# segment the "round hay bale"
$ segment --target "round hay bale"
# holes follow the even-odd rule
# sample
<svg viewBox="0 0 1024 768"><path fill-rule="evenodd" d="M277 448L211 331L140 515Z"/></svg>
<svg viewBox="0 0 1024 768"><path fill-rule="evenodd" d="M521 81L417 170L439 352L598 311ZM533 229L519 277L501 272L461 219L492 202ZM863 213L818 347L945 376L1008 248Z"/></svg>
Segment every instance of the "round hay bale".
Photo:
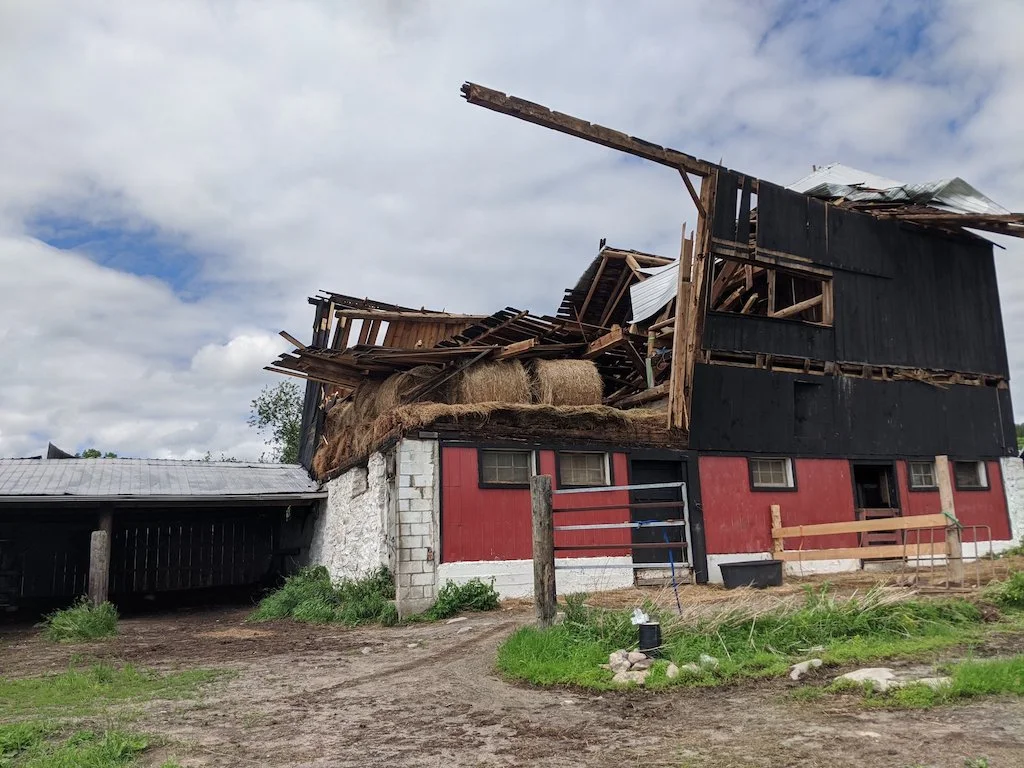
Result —
<svg viewBox="0 0 1024 768"><path fill-rule="evenodd" d="M532 379L534 403L559 406L576 406L601 405L603 395L603 382L594 362L587 360L565 359L563 360L538 360L534 362Z"/></svg>
<svg viewBox="0 0 1024 768"><path fill-rule="evenodd" d="M502 362L480 363L469 368L460 375L452 393L452 402L458 404L473 404L495 402L529 404L531 398L529 377L521 362L516 360Z"/></svg>
<svg viewBox="0 0 1024 768"><path fill-rule="evenodd" d="M435 366L421 365L404 372L394 374L385 380L377 391L375 406L377 415L387 412L403 404L405 397L415 388L436 374L438 370ZM436 391L431 393L427 401L432 401L441 394Z"/></svg>
<svg viewBox="0 0 1024 768"><path fill-rule="evenodd" d="M371 420L377 415L377 394L382 385L382 381L378 379L365 379L353 390L352 401L354 409L354 423L359 423Z"/></svg>

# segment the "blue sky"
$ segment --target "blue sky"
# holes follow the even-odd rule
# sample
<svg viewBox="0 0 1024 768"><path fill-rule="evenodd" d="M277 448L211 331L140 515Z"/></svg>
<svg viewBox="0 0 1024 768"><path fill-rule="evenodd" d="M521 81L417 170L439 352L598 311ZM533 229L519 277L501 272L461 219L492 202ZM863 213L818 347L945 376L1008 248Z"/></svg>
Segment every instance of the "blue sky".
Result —
<svg viewBox="0 0 1024 768"><path fill-rule="evenodd" d="M128 455L258 457L264 446L245 422L250 399L278 378L261 369L284 347L278 329L306 339L312 319L305 297L323 288L397 303L479 313L514 304L549 313L595 253L598 240L674 255L682 223L696 216L676 173L467 105L458 94L463 80L478 82L783 184L819 165L837 161L910 182L960 175L1009 209L1024 210L1024 149L1018 135L1024 115L1024 60L1018 30L1024 27L1024 4L1008 0L980 2L770 2L588 3L585 8L539 1L467 4L450 0L359 5L316 2L217 5L198 0L64 4L43 0L0 8L1 139L8 151L0 172L0 265L10 285L0 311L0 341L10 363L0 381L0 456L39 453L48 438L71 450L90 445ZM1012 242L997 258L1007 328L1024 326L1024 252ZM1024 339L1008 332L1015 400L1024 401Z"/></svg>

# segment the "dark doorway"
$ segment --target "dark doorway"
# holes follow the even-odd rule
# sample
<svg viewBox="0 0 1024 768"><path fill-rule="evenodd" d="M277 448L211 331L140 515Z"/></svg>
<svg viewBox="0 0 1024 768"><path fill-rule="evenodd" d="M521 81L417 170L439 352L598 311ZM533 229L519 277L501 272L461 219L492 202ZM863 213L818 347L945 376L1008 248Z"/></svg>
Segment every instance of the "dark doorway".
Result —
<svg viewBox="0 0 1024 768"><path fill-rule="evenodd" d="M889 464L867 464L853 463L852 468L856 507L860 509L899 509L899 501L893 466Z"/></svg>
<svg viewBox="0 0 1024 768"><path fill-rule="evenodd" d="M901 516L895 472L893 464L852 463L852 470L855 498L856 514L857 520L873 520ZM903 540L901 531L880 532L864 532L859 535L860 546L875 546L901 544Z"/></svg>
<svg viewBox="0 0 1024 768"><path fill-rule="evenodd" d="M681 570L688 571L686 538L688 528L681 526L667 527L640 527L632 530L632 542L636 545L664 544L660 547L642 546L634 549L632 555L635 568L640 571L647 564L665 564L672 562L678 566L677 579ZM635 505L656 502L668 502L666 507L647 507L631 510L631 522L679 520L684 518L684 509L677 503L683 500L682 487L631 490L631 500ZM642 485L668 483L679 483L685 481L685 464L682 460L640 459L630 459L630 485ZM664 569L664 577L672 576L669 569Z"/></svg>

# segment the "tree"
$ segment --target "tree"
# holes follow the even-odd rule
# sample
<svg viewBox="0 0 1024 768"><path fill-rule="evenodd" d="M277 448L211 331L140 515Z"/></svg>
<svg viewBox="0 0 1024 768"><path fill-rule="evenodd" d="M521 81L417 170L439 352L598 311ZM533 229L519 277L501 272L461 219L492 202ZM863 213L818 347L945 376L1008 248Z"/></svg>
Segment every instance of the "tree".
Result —
<svg viewBox="0 0 1024 768"><path fill-rule="evenodd" d="M101 452L100 450L93 448L89 448L76 455L76 457L88 459L101 458L109 459L118 458L118 454L111 452Z"/></svg>
<svg viewBox="0 0 1024 768"><path fill-rule="evenodd" d="M299 387L294 383L285 381L273 386L265 386L259 396L252 401L248 424L266 436L266 443L271 450L270 460L285 463L298 463L299 447L299 439L303 402Z"/></svg>

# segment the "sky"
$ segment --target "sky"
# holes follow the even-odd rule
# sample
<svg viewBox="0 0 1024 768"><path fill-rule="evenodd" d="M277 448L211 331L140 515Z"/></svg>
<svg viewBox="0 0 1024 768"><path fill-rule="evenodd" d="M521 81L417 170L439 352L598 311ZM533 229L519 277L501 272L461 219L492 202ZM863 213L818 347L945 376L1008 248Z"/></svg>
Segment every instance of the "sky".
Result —
<svg viewBox="0 0 1024 768"><path fill-rule="evenodd" d="M1024 45L1024 4L1014 0L878 0L593 2L392 0L359 3L172 0L65 2L6 0L0 4L0 281L0 456L38 455L50 441L71 452L91 446L125 455L166 458L259 457L265 445L246 422L252 397L284 378L262 369L287 347L278 330L309 338L313 313L305 298L321 289L419 307L484 314L509 305L551 313L605 239L612 245L675 256L683 223L695 224L693 205L674 171L467 104L460 98L460 84L471 80L785 185L817 166L836 161L909 182L961 176L1008 209L1024 212ZM1010 240L996 256L1018 421L1024 418L1024 272L1024 244Z"/></svg>

